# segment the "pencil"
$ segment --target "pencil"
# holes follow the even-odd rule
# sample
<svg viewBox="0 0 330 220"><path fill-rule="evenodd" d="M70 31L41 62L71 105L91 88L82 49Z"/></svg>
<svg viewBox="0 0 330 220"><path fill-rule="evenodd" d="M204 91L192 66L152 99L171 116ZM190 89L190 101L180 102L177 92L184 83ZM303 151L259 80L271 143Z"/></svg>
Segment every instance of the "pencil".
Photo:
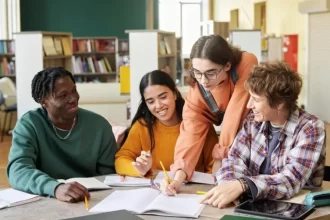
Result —
<svg viewBox="0 0 330 220"><path fill-rule="evenodd" d="M163 165L163 164L160 160L160 164L166 176L167 180L170 185L171 181L170 177L169 177L167 172L164 166ZM176 192L174 195L177 196Z"/></svg>
<svg viewBox="0 0 330 220"><path fill-rule="evenodd" d="M165 174L169 184L171 183L171 181L170 177L169 177L167 172L163 165L163 164L160 160L160 164Z"/></svg>
<svg viewBox="0 0 330 220"><path fill-rule="evenodd" d="M85 197L85 205L87 212L89 209L88 200L86 196Z"/></svg>
<svg viewBox="0 0 330 220"><path fill-rule="evenodd" d="M202 191L196 191L196 194L201 195L203 195L207 193L208 192Z"/></svg>

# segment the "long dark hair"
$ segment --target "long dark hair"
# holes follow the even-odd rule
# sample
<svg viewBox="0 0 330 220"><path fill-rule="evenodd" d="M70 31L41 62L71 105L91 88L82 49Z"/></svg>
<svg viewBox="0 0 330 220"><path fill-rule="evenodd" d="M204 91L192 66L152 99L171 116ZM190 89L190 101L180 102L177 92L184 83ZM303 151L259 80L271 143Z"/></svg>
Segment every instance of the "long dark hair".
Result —
<svg viewBox="0 0 330 220"><path fill-rule="evenodd" d="M153 124L156 118L150 111L148 107L144 98L144 91L147 86L154 85L159 85L168 87L177 97L175 102L176 106L175 107L176 113L180 120L182 120L182 115L184 100L181 94L177 88L173 80L170 75L164 72L159 70L155 70L144 75L140 82L139 89L141 97L141 101L136 113L132 121L131 127L137 121L148 128L149 136L150 136L151 152L154 147L155 143L154 138L153 128Z"/></svg>
<svg viewBox="0 0 330 220"><path fill-rule="evenodd" d="M218 35L210 35L208 36L203 36L198 39L194 44L191 51L190 55L190 59L197 58L207 59L217 64L225 66L229 61L231 64L231 68L235 68L240 63L242 55L242 51L238 48L231 45L222 37ZM187 81L189 85L193 85L197 80L190 74L188 77Z"/></svg>

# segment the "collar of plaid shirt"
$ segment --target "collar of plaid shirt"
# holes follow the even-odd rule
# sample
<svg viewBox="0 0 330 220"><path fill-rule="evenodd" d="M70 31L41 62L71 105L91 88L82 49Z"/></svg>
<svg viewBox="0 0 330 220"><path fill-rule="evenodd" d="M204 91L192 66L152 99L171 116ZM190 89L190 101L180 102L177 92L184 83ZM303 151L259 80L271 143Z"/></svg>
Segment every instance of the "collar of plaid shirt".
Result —
<svg viewBox="0 0 330 220"><path fill-rule="evenodd" d="M299 122L299 111L298 109L291 113L289 118L286 122L281 130L280 141L284 140L283 139L283 135L281 134L285 134L287 136L293 137L294 133L295 130ZM259 129L259 133L263 133L265 136L269 136L268 135L267 127L269 122L267 121L263 121L265 122L262 122L260 127Z"/></svg>

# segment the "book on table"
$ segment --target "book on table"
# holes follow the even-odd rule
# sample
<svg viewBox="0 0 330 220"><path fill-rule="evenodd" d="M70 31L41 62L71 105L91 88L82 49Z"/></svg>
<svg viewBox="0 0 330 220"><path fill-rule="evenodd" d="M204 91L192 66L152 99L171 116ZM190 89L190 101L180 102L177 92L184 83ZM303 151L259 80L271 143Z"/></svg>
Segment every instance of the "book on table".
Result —
<svg viewBox="0 0 330 220"><path fill-rule="evenodd" d="M204 173L196 171L194 171L192 178L190 181L190 182L195 183L206 184L215 185L215 178L211 175L213 174ZM159 184L165 177L165 175L163 171L160 171L157 175L155 179L154 178L154 182ZM175 178L174 177L174 175L172 172L168 171L167 172L168 174L171 179Z"/></svg>
<svg viewBox="0 0 330 220"><path fill-rule="evenodd" d="M145 178L141 178L125 176L125 177L118 175L108 175L110 176L106 176L104 182L106 185L113 186L121 186L132 187L136 187L151 186L151 179Z"/></svg>
<svg viewBox="0 0 330 220"><path fill-rule="evenodd" d="M88 177L90 178L71 178L66 180L62 179L58 179L59 182L64 183L77 182L85 187L89 190L98 190L107 189L111 189L111 187L105 184L99 180L93 177Z"/></svg>
<svg viewBox="0 0 330 220"><path fill-rule="evenodd" d="M14 189L10 188L9 189L5 189L0 191L0 209L3 208L16 206L21 205L39 200L40 198L40 196L27 193Z"/></svg>
<svg viewBox="0 0 330 220"><path fill-rule="evenodd" d="M125 210L130 211L136 214L146 214L166 216L179 217L198 218L203 209L205 205L200 203L201 196L194 194L181 194L181 193L176 196L168 196L164 195L158 190L150 188L139 188L141 189L125 190L119 190L115 191L92 208L90 212L96 213L113 211L125 209Z"/></svg>

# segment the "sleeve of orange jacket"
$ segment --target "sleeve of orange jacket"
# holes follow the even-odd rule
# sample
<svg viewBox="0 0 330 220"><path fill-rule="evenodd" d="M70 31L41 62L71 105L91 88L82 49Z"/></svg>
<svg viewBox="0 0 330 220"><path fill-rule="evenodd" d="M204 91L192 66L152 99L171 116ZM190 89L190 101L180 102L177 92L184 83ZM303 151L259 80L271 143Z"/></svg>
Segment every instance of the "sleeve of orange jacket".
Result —
<svg viewBox="0 0 330 220"><path fill-rule="evenodd" d="M207 135L206 138L205 144L202 150L204 165L204 171L207 173L212 173L212 169L214 161L213 156L212 158L212 153L214 146L218 141L218 137L214 128L211 124Z"/></svg>
<svg viewBox="0 0 330 220"><path fill-rule="evenodd" d="M203 103L203 97L196 97L197 95L201 96L199 91L195 91L198 89L196 85L195 87L191 87L187 95L183 110L183 120L180 126L180 134L176 143L174 157L174 164L171 165L171 170L174 174L178 170L182 170L187 176L186 180L190 180L197 163L201 155L201 152L205 143L206 137L208 133L211 122L207 115L210 114L205 103ZM194 104L191 100L195 100ZM198 101L196 104L196 100Z"/></svg>
<svg viewBox="0 0 330 220"><path fill-rule="evenodd" d="M246 106L249 98L249 92L245 89L244 84L246 80L250 74L252 67L258 63L256 56L250 53L243 53L242 60L237 69L238 75L239 73L239 78L235 85L234 90L225 112L218 144L214 147L213 152L213 158L222 160L222 159L227 157L229 149L232 144L243 121L247 115L249 111Z"/></svg>
<svg viewBox="0 0 330 220"><path fill-rule="evenodd" d="M132 162L136 160L136 158L140 156L142 150L142 145L140 137L140 130L142 125L137 121L131 128L129 132L128 136L124 144L115 156L115 166L116 172L120 175L124 175L131 176L140 177L139 173L138 173L134 167L133 168Z"/></svg>

